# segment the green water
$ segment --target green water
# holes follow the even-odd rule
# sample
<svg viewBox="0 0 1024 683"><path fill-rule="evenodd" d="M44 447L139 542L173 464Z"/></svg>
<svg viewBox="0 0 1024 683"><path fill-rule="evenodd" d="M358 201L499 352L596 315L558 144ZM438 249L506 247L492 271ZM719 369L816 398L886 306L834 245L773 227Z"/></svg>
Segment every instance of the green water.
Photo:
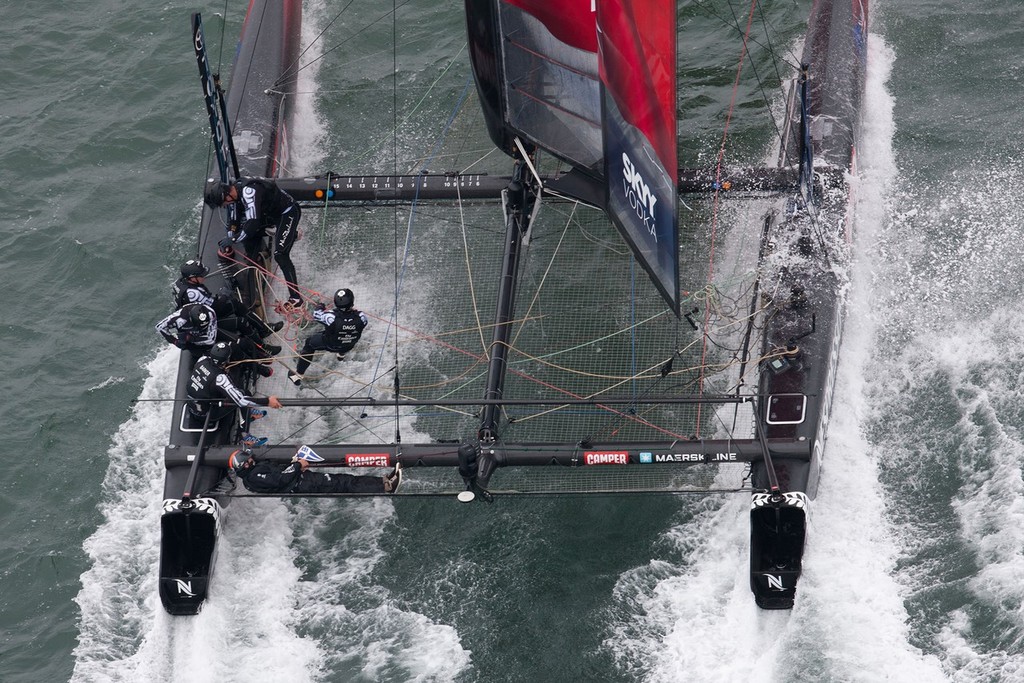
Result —
<svg viewBox="0 0 1024 683"><path fill-rule="evenodd" d="M171 268L192 251L207 156L205 121L188 34L189 3L8 3L3 12L0 110L3 298L5 470L0 497L0 681L276 680L377 681L841 681L1024 681L1024 605L1023 416L1020 406L1022 216L1020 55L1024 26L1012 3L880 2L873 7L872 30L892 51L872 54L891 68L885 96L867 97L882 121L891 103L894 128L880 125L862 147L866 188L879 196L860 258L833 435L797 609L787 614L757 613L745 584L745 511L740 500L616 499L503 502L493 508L423 501L235 503L225 518L215 597L199 617L171 620L156 598L155 569L162 450L170 417L162 404L134 401L169 396L175 363L151 328L166 310ZM339 169L358 153L387 169L388 155L366 151L382 115L352 108L345 89L372 86L400 62L413 82L428 82L463 41L459 3L415 3L402 12L408 54L381 47L389 22L361 34L368 10L343 14L332 35L351 35L336 63L317 72L319 122L336 133L322 138L322 155ZM716 146L712 121L729 101L736 57L718 68L722 22L749 9L717 1L682 5L692 39L681 44L680 60L695 76L682 108L704 123L680 143L684 156L703 158ZM804 2L765 4L762 9L786 50L809 8ZM342 7L307 6L307 23L324 26ZM737 151L757 149L757 125L739 135ZM203 8L209 37L219 29L214 6ZM240 3L231 3L228 26L237 33ZM748 80L740 100L758 95Z"/></svg>

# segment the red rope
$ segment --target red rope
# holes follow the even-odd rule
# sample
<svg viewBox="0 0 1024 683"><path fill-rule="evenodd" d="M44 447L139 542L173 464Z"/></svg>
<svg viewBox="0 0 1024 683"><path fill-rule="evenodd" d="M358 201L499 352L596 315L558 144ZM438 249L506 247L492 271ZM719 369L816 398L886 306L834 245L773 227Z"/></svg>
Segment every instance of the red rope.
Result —
<svg viewBox="0 0 1024 683"><path fill-rule="evenodd" d="M474 359L479 362L487 362L486 357L458 347L429 335L403 326L395 322L367 313L368 316L394 326L398 329L413 335ZM600 404L595 404L596 407L628 420L636 422L676 439L689 440L690 437L673 432L652 423L638 416L628 414L606 405ZM563 395L579 400L585 400L585 397L526 374L509 366L507 370L529 381L548 388Z"/></svg>

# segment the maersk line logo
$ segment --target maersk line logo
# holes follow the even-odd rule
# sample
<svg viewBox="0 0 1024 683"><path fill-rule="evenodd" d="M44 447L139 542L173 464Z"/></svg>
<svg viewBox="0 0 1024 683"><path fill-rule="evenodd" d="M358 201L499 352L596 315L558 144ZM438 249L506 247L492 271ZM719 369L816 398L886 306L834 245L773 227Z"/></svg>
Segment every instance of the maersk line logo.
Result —
<svg viewBox="0 0 1024 683"><path fill-rule="evenodd" d="M650 235L657 241L655 218L655 206L658 200L627 154L623 151L622 155L623 169L623 189L626 200L637 216L647 229Z"/></svg>

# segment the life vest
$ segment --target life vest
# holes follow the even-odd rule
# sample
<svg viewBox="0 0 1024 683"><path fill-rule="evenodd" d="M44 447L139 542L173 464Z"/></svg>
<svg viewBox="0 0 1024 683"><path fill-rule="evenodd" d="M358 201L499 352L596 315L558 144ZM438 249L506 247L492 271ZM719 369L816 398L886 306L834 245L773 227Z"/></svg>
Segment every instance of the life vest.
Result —
<svg viewBox="0 0 1024 683"><path fill-rule="evenodd" d="M189 409L196 415L205 415L211 405L218 400L223 398L223 394L218 388L216 383L218 376L224 374L224 370L209 356L203 356L194 366L187 389L187 393L189 401Z"/></svg>
<svg viewBox="0 0 1024 683"><path fill-rule="evenodd" d="M332 348L346 351L352 348L360 338L365 325L359 312L352 309L342 311L334 309L335 316L334 320L325 330L325 336L328 343Z"/></svg>

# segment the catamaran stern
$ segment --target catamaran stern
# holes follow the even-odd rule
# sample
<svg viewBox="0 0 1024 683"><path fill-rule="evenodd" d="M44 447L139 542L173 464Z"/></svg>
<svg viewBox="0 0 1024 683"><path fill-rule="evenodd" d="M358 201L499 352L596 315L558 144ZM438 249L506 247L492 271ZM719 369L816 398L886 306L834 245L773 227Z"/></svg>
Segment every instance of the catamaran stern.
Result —
<svg viewBox="0 0 1024 683"><path fill-rule="evenodd" d="M763 609L791 609L794 603L797 581L800 576L806 529L807 496L799 491L781 494L759 493L753 495L751 510L751 523L750 584L757 605Z"/></svg>
<svg viewBox="0 0 1024 683"><path fill-rule="evenodd" d="M219 534L221 506L214 498L200 498L186 504L180 499L165 499L161 519L161 534L159 591L161 600L167 612L173 615L188 615L197 614L206 598L216 556L216 539Z"/></svg>

